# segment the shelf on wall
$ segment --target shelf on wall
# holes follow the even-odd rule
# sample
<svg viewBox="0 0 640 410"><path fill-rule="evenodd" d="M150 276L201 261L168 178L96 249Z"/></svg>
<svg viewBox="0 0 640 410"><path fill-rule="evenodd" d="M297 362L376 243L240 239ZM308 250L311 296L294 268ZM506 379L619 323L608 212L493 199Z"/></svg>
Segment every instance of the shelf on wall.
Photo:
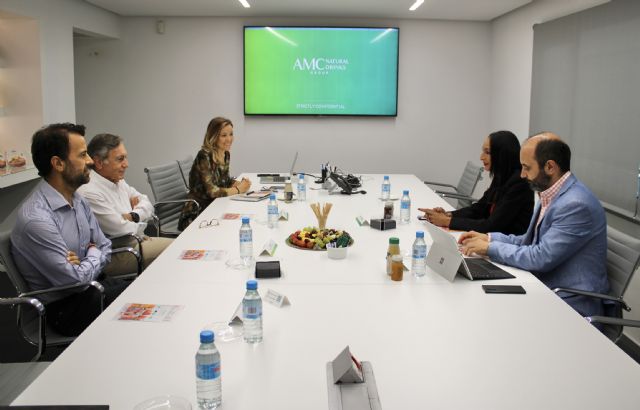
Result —
<svg viewBox="0 0 640 410"><path fill-rule="evenodd" d="M8 173L4 174L5 170L0 170L0 189L32 180L38 178L38 176L36 168L32 166L18 172Z"/></svg>

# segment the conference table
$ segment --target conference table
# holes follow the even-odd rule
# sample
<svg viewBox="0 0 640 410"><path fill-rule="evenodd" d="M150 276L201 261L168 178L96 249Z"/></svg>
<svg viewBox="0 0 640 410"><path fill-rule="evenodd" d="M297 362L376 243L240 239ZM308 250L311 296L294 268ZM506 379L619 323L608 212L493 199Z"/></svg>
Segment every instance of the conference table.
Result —
<svg viewBox="0 0 640 410"><path fill-rule="evenodd" d="M410 264L409 252L417 230L424 230L424 222L417 220L417 207L452 207L413 175L391 175L392 196L399 197L406 188L412 197L411 222L386 232L359 225L355 217L381 218L384 204L379 198L382 175L363 175L362 182L366 195L331 195L309 179L307 201L277 202L290 217L271 230L266 226L266 202L240 202L226 198L216 199L126 291L14 401L14 405L43 404L107 404L113 409L130 409L140 402L159 395L183 396L197 409L194 360L201 330L213 323L227 323L244 296L246 280L253 278L253 269L238 269L227 265L239 257L238 232L241 221L223 219L224 213L250 214L256 259L281 261L282 278L258 280L262 299L270 289L288 297L290 305L280 307L263 302L264 342L252 346L239 340L216 342L222 358L222 409L328 409L326 363L334 359L347 345L358 359L372 363L382 409L637 409L640 404L640 366L608 340L536 278L526 271L503 267L516 277L491 283L522 285L527 294L484 294L480 282L458 277L451 283L428 268L425 277L417 278L406 271L402 282L394 282L387 276L385 258L389 237L398 236L406 264ZM295 249L284 242L296 230L317 224L309 203L333 203L326 226L348 231L355 240L344 260L328 259L326 252ZM154 323L115 320L124 305L133 302L183 306L171 321ZM188 248L227 251L220 260L181 260L180 254ZM278 243L274 256L257 256L269 239ZM201 221L219 220L219 225L199 229ZM261 187L255 174L244 174L253 181L252 189ZM395 200L395 215L399 215L399 201Z"/></svg>

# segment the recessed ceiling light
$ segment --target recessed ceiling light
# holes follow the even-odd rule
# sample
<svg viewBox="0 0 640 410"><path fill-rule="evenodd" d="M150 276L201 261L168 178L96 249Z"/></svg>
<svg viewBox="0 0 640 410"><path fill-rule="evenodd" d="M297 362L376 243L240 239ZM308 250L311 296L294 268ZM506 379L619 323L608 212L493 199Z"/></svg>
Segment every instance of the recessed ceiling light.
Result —
<svg viewBox="0 0 640 410"><path fill-rule="evenodd" d="M410 11L414 11L424 3L424 0L416 0L414 4L409 8Z"/></svg>
<svg viewBox="0 0 640 410"><path fill-rule="evenodd" d="M239 2L244 6L242 7L249 8L250 8L250 6L247 0L239 0Z"/></svg>

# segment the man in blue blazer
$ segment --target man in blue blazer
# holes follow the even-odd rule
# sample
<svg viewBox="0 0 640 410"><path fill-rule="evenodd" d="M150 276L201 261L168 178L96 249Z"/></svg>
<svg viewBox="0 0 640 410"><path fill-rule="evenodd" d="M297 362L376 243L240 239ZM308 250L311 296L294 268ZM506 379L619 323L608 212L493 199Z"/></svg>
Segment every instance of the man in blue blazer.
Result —
<svg viewBox="0 0 640 410"><path fill-rule="evenodd" d="M530 271L550 288L563 287L605 293L609 290L606 268L607 239L605 213L598 200L591 191L570 172L570 148L554 134L544 133L529 138L522 147L520 157L522 165L521 177L526 178L532 188L539 192L540 200L536 207L527 231L524 235L506 235L499 233L482 234L475 232L464 233L460 238L464 254L488 255L493 261ZM603 313L601 301L597 299L560 293L563 299L583 316L599 315Z"/></svg>

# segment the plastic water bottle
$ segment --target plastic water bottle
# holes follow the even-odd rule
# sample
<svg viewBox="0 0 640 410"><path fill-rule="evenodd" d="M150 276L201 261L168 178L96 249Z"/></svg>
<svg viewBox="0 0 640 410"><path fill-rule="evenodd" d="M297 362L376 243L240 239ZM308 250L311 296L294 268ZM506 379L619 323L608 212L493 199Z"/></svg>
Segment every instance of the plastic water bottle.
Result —
<svg viewBox="0 0 640 410"><path fill-rule="evenodd" d="M303 174L299 174L299 177L297 187L297 200L300 201L306 201L306 186L305 175Z"/></svg>
<svg viewBox="0 0 640 410"><path fill-rule="evenodd" d="M253 257L252 230L252 229L249 223L251 219L248 217L242 217L242 224L239 232L240 254L240 258L246 263L250 262Z"/></svg>
<svg viewBox="0 0 640 410"><path fill-rule="evenodd" d="M220 406L222 400L221 381L221 363L220 354L214 343L214 333L210 330L205 330L200 333L200 346L195 356L196 364L196 379L197 401L200 409L214 409Z"/></svg>
<svg viewBox="0 0 640 410"><path fill-rule="evenodd" d="M243 330L245 343L257 343L261 342L263 338L262 321L262 301L257 290L258 284L256 280L248 280L246 283L246 290L247 290L242 302L243 308Z"/></svg>
<svg viewBox="0 0 640 410"><path fill-rule="evenodd" d="M269 195L269 200L267 205L268 219L268 228L276 228L278 224L279 215L278 206L275 193Z"/></svg>
<svg viewBox="0 0 640 410"><path fill-rule="evenodd" d="M411 211L411 200L409 196L409 191L404 189L400 204L400 224L406 224L410 223Z"/></svg>
<svg viewBox="0 0 640 410"><path fill-rule="evenodd" d="M389 178L390 177L385 175L383 181L381 188L381 199L384 200L388 200L390 197L391 186Z"/></svg>
<svg viewBox="0 0 640 410"><path fill-rule="evenodd" d="M426 275L426 258L427 248L426 243L424 239L424 231L417 231L415 240L412 247L412 258L411 271L416 277L420 277Z"/></svg>

